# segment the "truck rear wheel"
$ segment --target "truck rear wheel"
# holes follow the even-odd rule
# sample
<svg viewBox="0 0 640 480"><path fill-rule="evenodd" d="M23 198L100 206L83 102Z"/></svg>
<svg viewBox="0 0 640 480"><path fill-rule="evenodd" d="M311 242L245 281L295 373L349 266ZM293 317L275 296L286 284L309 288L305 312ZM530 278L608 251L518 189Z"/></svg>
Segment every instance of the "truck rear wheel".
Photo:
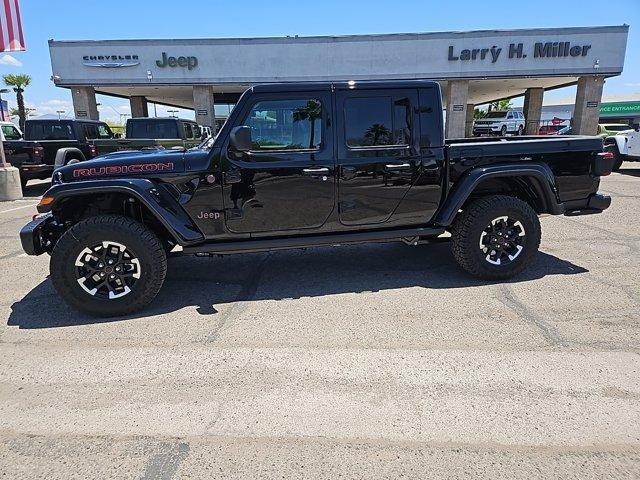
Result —
<svg viewBox="0 0 640 480"><path fill-rule="evenodd" d="M100 215L80 221L61 236L52 253L50 264L51 279L55 288L64 300L74 308L94 316L108 317L128 314L143 308L156 297L164 281L167 267L166 255L162 244L155 234L133 219L117 215Z"/></svg>
<svg viewBox="0 0 640 480"><path fill-rule="evenodd" d="M464 270L477 277L492 280L497 280L510 278L524 270L531 261L539 247L541 235L540 223L536 212L525 202L514 197L497 195L482 198L471 202L456 218L452 227L452 252L456 260Z"/></svg>

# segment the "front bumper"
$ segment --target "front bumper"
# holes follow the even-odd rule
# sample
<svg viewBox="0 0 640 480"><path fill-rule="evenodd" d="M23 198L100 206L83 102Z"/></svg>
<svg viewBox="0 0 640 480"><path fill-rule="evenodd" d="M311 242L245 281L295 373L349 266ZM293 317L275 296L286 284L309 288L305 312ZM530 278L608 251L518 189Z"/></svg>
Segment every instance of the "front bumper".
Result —
<svg viewBox="0 0 640 480"><path fill-rule="evenodd" d="M594 214L601 213L611 205L611 198L610 196L598 193L594 193L588 197L587 201L580 205L571 205L571 207L567 206L564 214L567 216L574 216Z"/></svg>
<svg viewBox="0 0 640 480"><path fill-rule="evenodd" d="M474 126L473 129L473 134L476 135L487 135L496 134L500 132L500 127L498 126L494 127L490 126Z"/></svg>
<svg viewBox="0 0 640 480"><path fill-rule="evenodd" d="M36 218L23 227L20 231L20 238L23 250L29 255L38 255L51 250L53 237L52 238L53 229L52 229L54 221L52 215L48 214Z"/></svg>

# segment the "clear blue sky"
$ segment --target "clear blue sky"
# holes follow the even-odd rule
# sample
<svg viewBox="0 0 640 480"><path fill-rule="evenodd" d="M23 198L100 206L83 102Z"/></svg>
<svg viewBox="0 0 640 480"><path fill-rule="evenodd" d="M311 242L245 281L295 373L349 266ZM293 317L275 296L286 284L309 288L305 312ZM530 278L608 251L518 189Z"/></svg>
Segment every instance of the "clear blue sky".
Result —
<svg viewBox="0 0 640 480"><path fill-rule="evenodd" d="M630 28L624 72L622 76L609 80L605 86L605 95L625 94L640 98L640 0L533 0L493 0L481 2L477 0L367 1L356 0L258 1L195 1L135 0L124 1L21 0L22 17L28 51L12 55L23 65L14 66L0 60L0 73L28 73L33 82L26 92L27 104L36 107L38 114L52 113L59 109L72 111L69 91L52 86L47 39L59 40L150 38L189 38L384 33L583 26L615 25L628 24ZM117 112L128 112L128 101L100 96L102 118L117 118ZM574 89L567 88L548 93L547 98L563 98L573 96ZM10 97L10 104L15 104L15 99Z"/></svg>

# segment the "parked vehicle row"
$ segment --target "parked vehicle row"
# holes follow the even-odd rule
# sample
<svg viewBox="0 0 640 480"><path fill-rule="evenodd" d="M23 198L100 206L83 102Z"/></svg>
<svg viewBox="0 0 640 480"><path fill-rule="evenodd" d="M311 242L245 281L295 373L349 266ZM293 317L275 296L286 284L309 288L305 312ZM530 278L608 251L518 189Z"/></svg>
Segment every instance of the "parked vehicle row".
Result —
<svg viewBox="0 0 640 480"><path fill-rule="evenodd" d="M6 142L4 147L8 162L20 170L21 183L24 187L29 180L50 178L55 168L91 159L97 156L120 151L171 148L187 149L198 145L204 140L203 131L198 124L193 121L175 118L136 118L126 120L126 138L119 138L105 122L80 119L35 119L26 121L24 136L16 126L9 122L3 122L2 127Z"/></svg>
<svg viewBox="0 0 640 480"><path fill-rule="evenodd" d="M209 148L121 153L59 168L38 205L39 216L20 231L23 248L28 255L51 254L50 272L53 285L64 300L75 308L101 317L126 314L145 307L158 293L166 276L168 254L217 255L354 243L400 241L410 245L450 240L453 256L464 270L477 277L494 280L511 278L531 263L540 244L539 214L574 215L600 213L610 206L611 198L597 192L601 176L610 174L614 155L603 151L603 141L596 137L516 137L445 140L439 83L415 80L407 81L276 84L254 86L245 92Z"/></svg>

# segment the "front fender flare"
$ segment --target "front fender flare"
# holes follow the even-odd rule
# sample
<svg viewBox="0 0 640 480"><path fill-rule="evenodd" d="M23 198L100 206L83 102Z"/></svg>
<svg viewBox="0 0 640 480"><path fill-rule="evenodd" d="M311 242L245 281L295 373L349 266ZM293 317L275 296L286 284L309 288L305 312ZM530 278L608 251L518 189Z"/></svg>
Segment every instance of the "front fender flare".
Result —
<svg viewBox="0 0 640 480"><path fill-rule="evenodd" d="M167 230L176 242L182 246L189 245L203 241L204 237L202 233L175 198L168 193L164 188L160 188L153 182L147 179L110 179L58 184L51 187L43 196L54 198L53 202L45 206L38 206L38 212L45 213L52 211L59 207L64 200L72 197L101 194L116 193L123 193L141 202Z"/></svg>
<svg viewBox="0 0 640 480"><path fill-rule="evenodd" d="M557 215L564 214L564 206L558 199L558 191L553 173L548 165L536 163L524 163L516 165L496 165L474 168L463 174L452 189L440 210L435 217L434 223L440 226L450 226L458 212L477 186L488 179L504 177L523 177L532 180L537 193L541 198L545 212Z"/></svg>

